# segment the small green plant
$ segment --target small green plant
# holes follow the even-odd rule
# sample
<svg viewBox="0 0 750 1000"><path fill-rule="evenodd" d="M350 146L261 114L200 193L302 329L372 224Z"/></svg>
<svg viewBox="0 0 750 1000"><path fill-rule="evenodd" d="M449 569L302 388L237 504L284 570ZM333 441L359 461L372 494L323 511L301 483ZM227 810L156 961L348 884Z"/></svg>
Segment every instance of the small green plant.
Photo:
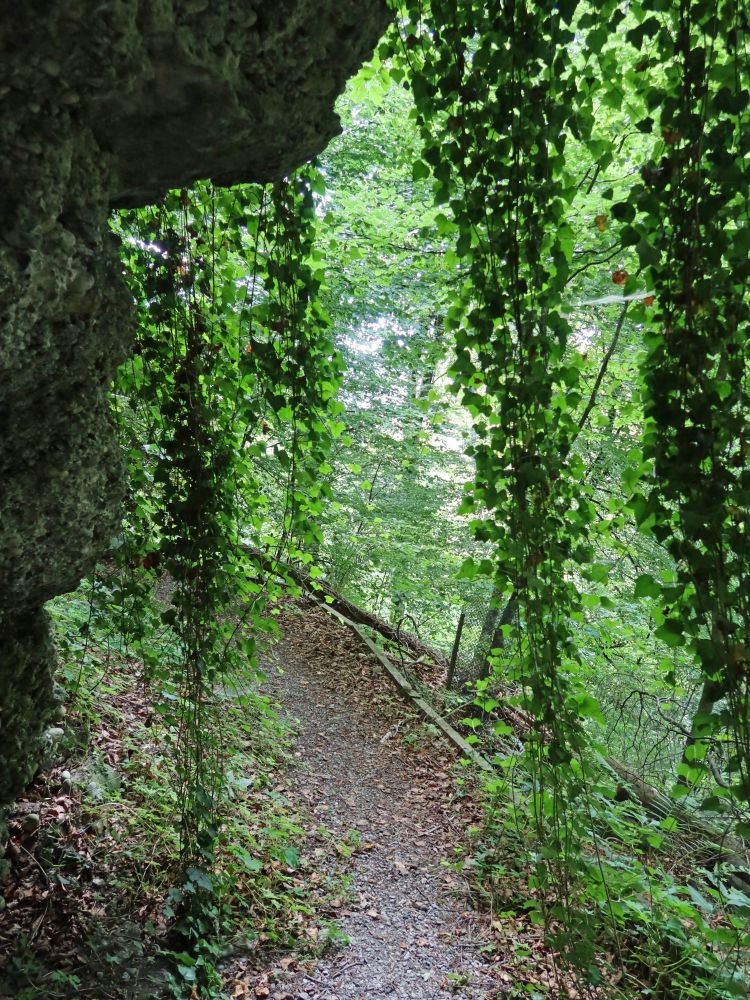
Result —
<svg viewBox="0 0 750 1000"><path fill-rule="evenodd" d="M402 739L404 744L411 749L417 751L423 750L431 744L440 734L438 729L433 723L422 723L404 735Z"/></svg>
<svg viewBox="0 0 750 1000"><path fill-rule="evenodd" d="M25 935L18 940L16 952L8 963L7 974L9 981L16 985L15 1000L55 1000L55 998L66 998L77 993L81 984L80 976L61 970L45 971L32 953L32 943Z"/></svg>
<svg viewBox="0 0 750 1000"><path fill-rule="evenodd" d="M74 974L70 974L57 970L44 977L43 985L24 988L17 995L17 1000L54 1000L54 998L67 998L77 994L81 984L80 977Z"/></svg>
<svg viewBox="0 0 750 1000"><path fill-rule="evenodd" d="M335 846L337 853L344 858L348 858L355 854L362 846L362 835L360 831L354 828L350 828L345 832L344 836Z"/></svg>
<svg viewBox="0 0 750 1000"><path fill-rule="evenodd" d="M341 930L336 921L332 920L323 920L320 925L320 931L318 938L320 943L318 954L322 954L329 950L345 947L350 944L350 939L346 933Z"/></svg>
<svg viewBox="0 0 750 1000"><path fill-rule="evenodd" d="M449 990L455 993L469 986L471 979L469 974L464 972L448 972L445 977Z"/></svg>

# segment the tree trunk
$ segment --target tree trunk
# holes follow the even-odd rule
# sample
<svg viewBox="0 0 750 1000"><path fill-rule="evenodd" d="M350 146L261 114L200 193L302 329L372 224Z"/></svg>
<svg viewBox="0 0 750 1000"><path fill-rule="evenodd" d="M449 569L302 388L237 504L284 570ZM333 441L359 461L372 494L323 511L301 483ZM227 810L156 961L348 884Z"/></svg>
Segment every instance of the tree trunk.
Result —
<svg viewBox="0 0 750 1000"><path fill-rule="evenodd" d="M687 755L689 748L695 744L702 737L703 722L712 712L714 705L726 693L723 685L717 681L705 679L697 707L694 713L689 735L686 739L681 759L681 763L689 767L694 767L694 761L689 760ZM688 785L688 779L683 773L677 777L677 784Z"/></svg>
<svg viewBox="0 0 750 1000"><path fill-rule="evenodd" d="M465 611L462 610L460 614L454 641L451 653L446 683L446 690L451 690L453 683L454 675L460 646L461 638L465 620Z"/></svg>
<svg viewBox="0 0 750 1000"><path fill-rule="evenodd" d="M497 648L503 649L505 645L505 636L502 628L512 623L518 604L516 592L514 591L501 613L499 602L502 595L500 587L496 584L493 589L491 600L471 665L471 674L481 681L489 676L491 667L489 658L490 650Z"/></svg>

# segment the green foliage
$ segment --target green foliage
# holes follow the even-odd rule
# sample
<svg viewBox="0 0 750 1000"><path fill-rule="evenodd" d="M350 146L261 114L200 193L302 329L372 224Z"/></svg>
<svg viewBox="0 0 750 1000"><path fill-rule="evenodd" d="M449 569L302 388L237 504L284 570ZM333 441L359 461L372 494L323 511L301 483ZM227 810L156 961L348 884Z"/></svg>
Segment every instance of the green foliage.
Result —
<svg viewBox="0 0 750 1000"><path fill-rule="evenodd" d="M576 66L568 54L575 37L570 25L573 12L512 3L501 7L432 3L429 18L441 27L432 30L421 5L410 5L402 30L403 66L413 89L424 147L423 158L433 177L435 202L449 207L456 230L455 254L466 262L465 280L445 319L456 344L451 373L454 387L473 419L475 478L463 503L477 540L492 545L493 559L465 565L464 574L491 573L497 594L514 607L509 626L513 654L506 659L506 679L518 685L520 703L535 722L526 737L527 757L538 791L529 799L538 841L553 845L538 855L534 883L543 893L552 877L569 905L566 923L586 939L587 916L567 887L571 879L582 879L585 868L574 817L566 810L585 790L585 772L580 763L584 721L593 715L594 700L581 688L573 622L581 613L580 592L567 570L572 560L594 581L595 555L588 536L595 512L587 494L584 463L573 447L581 429L582 367L578 354L567 350L572 328L562 313L563 295L571 270L574 235L567 216L576 189L563 153L570 133L585 140L591 133L591 97L579 94L577 81L588 66ZM543 913L546 926L559 917L554 906Z"/></svg>
<svg viewBox="0 0 750 1000"><path fill-rule="evenodd" d="M714 743L721 730L733 732L725 765L740 799L750 802L750 674L746 652L750 645L750 610L747 603L749 484L746 469L746 443L750 405L747 388L747 346L749 311L746 290L750 228L747 200L749 143L747 132L750 74L743 49L748 29L746 5L730 2L715 4L682 2L660 20L652 58L668 68L663 88L649 96L650 126L662 139L618 213L632 223L622 233L634 246L659 303L648 332L643 367L646 423L642 453L651 473L629 502L640 527L666 545L677 565L677 577L659 591L662 619L657 635L671 647L688 646L700 665L704 688L689 742Z"/></svg>
<svg viewBox="0 0 750 1000"><path fill-rule="evenodd" d="M274 629L263 608L277 588L252 561L248 546L275 542L278 553L316 544L320 534L312 519L331 490L316 479L331 438L341 432L333 400L341 367L327 334L328 320L317 300L321 277L312 240L319 177L312 169L267 188L249 186L221 192L207 184L169 195L156 207L120 215L118 223L128 270L141 318L136 356L121 369L116 387L118 425L130 462L128 515L117 555L121 571L115 595L122 633L136 649L162 692L158 708L172 755L184 877L172 891L172 911L182 944L173 954L179 977L211 993L216 987L216 933L222 923L229 871L216 873L216 854L228 795L224 711L220 693L230 674L253 675L258 636ZM257 463L269 453L282 471L282 521L269 532L268 502L258 479ZM157 573L166 580L169 592L154 604L152 591Z"/></svg>
<svg viewBox="0 0 750 1000"><path fill-rule="evenodd" d="M463 577L493 576L493 602L507 605L507 624L492 639L492 662L530 720L522 759L530 785L524 797L538 844L532 869L543 921L555 947L584 969L593 941L585 894L597 878L587 854L593 820L591 789L599 768L586 748L606 719L589 688L601 662L619 641L637 639L650 668L638 694L684 739L675 792L685 795L719 759L739 799L745 799L748 713L744 600L746 381L746 303L742 233L746 214L745 139L741 124L747 103L747 68L740 53L748 24L736 3L716 7L687 1L667 10L661 5L598 5L477 4L439 1L402 5L398 33L379 55L397 57L394 77L411 85L424 149L412 177L432 180L434 200L449 217L465 281L445 314L455 342L454 387L472 418L476 474L463 505L478 541L492 545L493 558L465 562ZM597 260L619 258L610 280L624 292L620 316L593 382L565 301L588 267L574 265L581 220L588 216L603 237L614 219L615 241ZM638 133L629 150L646 161L639 174L599 191L600 204L591 212L589 196L625 147L630 132ZM679 698L678 675L694 680L696 659L702 688L689 728L667 715ZM628 557L633 565L614 585L630 580L630 621L613 621L612 555ZM640 382L633 368L617 368L632 330L625 327L627 312L644 334ZM643 569L632 556L632 513L639 531L651 541ZM591 460L613 485L604 511ZM629 400L618 400L613 375L628 387ZM690 996L688 975L668 989ZM590 425L610 439L606 448L590 434ZM607 413L599 408L608 393L617 401ZM554 925L563 918L566 932L556 939ZM633 421L643 421L642 441L633 431ZM729 782L719 774L721 800ZM637 53L652 38L646 60Z"/></svg>
<svg viewBox="0 0 750 1000"><path fill-rule="evenodd" d="M747 904L714 873L670 869L669 841L685 816L713 812L747 835L749 734L748 487L748 117L747 12L737 0L586 4L405 0L389 36L342 101L344 132L320 165L272 186L174 192L155 208L121 215L116 222L141 319L137 353L121 371L115 390L117 424L128 456L128 512L118 551L119 574L95 584L90 611L80 606L59 640L77 663L107 671L87 638L118 607L117 630L163 693L159 709L174 763L184 871L172 902L184 936L174 955L183 983L213 989L214 931L223 918L229 876L243 883L255 906L274 908L278 884L263 882L271 861L294 870L297 859L285 833L275 853L243 838L240 829L221 864L220 819L233 792L223 753L222 687L227 671L253 673L257 640L274 629L264 610L279 585L251 561L248 545L301 561L370 609L448 649L458 613L466 610L463 670L481 678L461 724L507 777L489 791L486 828L471 864L494 894L514 852L528 893L523 912L543 926L552 950L577 967L582 981L600 983L609 953L628 987L661 997L727 997L740 992ZM620 798L606 756L616 757L677 800L662 826ZM156 572L170 579L174 593L153 601ZM514 742L502 708L525 724Z"/></svg>
<svg viewBox="0 0 750 1000"><path fill-rule="evenodd" d="M150 708L159 705L163 680L157 671L150 681L136 672L142 666L129 656L118 633L122 612L107 585L101 580L55 600L52 609L62 666L77 682L69 691L65 723L68 732L108 730L110 740L121 735L122 751L118 764L123 790L103 803L84 802L81 826L106 830L92 853L96 884L104 883L101 932L105 942L96 958L127 981L155 976L161 985L163 958L170 961L169 983L174 997L190 996L194 987L205 997L224 995L216 966L232 949L293 947L302 953L316 952L338 940L336 927L328 925L312 939L309 928L323 926L313 913L322 900L340 894L338 885L306 880L312 862L306 850L307 831L279 787L278 769L286 764L290 746L289 733L267 701L257 694L254 677L243 663L228 663L211 695L221 718L220 737L224 780L219 831L213 846L212 865L186 862L180 836L178 790L180 786L173 723ZM20 941L7 973L13 985L26 996L67 996L77 975L87 986L86 952L94 942L82 941L80 965L51 971L34 957L33 943ZM68 878L64 846L52 841L39 858L53 882L58 872ZM142 937L120 941L107 923L132 925L133 913L148 911ZM79 892L90 906L92 882L70 880L68 906ZM78 757L92 758L86 732L71 753L71 770ZM164 934L164 921L186 931L178 941ZM76 649L75 638L84 627L87 652ZM155 655L164 655L165 643L153 636ZM102 574L115 581L110 568ZM101 864L107 880L98 877ZM133 711L144 704L149 711Z"/></svg>
<svg viewBox="0 0 750 1000"><path fill-rule="evenodd" d="M663 846L669 834L669 821L655 822L632 804L625 810L614 801L615 787L604 780L591 788L588 803L587 851L591 860L584 881L577 890L588 915L588 930L572 938L566 921L572 901L561 896L551 902L538 893L538 867L550 850L534 841L530 816L534 785L515 781L511 797L503 781L488 787L484 828L476 833L470 854L457 865L472 871L489 905L496 906L498 896L509 913L519 912L531 923L548 924L551 914L550 944L567 952L592 986L619 980L620 989L611 994L725 1000L746 994L746 980L737 956L749 947L748 920L750 901L746 895L704 871L692 869L687 881L664 870Z"/></svg>

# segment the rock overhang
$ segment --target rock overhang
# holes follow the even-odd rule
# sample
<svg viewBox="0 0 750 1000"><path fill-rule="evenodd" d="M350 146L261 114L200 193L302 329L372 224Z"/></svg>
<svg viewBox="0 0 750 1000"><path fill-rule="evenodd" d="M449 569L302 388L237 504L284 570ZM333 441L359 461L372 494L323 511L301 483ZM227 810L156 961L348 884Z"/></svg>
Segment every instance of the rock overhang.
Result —
<svg viewBox="0 0 750 1000"><path fill-rule="evenodd" d="M68 0L63 4L31 0L0 9L0 458L0 806L11 799L31 776L43 728L55 709L52 679L54 657L43 605L53 595L72 589L102 555L120 523L121 471L109 413L108 390L116 367L126 356L135 331L133 309L108 223L110 209L153 203L169 189L209 178L221 185L274 179L320 152L339 128L333 105L347 80L370 54L390 19L385 0Z"/></svg>

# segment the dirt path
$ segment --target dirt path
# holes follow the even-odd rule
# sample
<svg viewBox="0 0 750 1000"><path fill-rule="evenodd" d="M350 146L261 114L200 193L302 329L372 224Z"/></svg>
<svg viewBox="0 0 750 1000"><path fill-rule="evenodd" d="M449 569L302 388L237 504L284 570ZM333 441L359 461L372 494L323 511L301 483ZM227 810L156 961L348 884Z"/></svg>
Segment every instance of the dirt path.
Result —
<svg viewBox="0 0 750 1000"><path fill-rule="evenodd" d="M352 900L343 909L337 926L350 938L350 945L318 960L312 969L290 971L278 966L268 972L259 996L313 1000L378 1000L382 997L427 1000L457 994L468 999L502 996L479 950L480 920L460 897L461 881L441 864L459 838L459 823L449 804L455 783L448 769L453 755L438 745L420 754L404 742L403 735L415 729L407 710L394 701L392 689L371 656L358 648L350 632L313 607L302 618L293 612L282 622L286 638L272 653L268 686L297 724L296 754L301 768L291 777L296 793L303 797L311 813L356 850L350 861Z"/></svg>

